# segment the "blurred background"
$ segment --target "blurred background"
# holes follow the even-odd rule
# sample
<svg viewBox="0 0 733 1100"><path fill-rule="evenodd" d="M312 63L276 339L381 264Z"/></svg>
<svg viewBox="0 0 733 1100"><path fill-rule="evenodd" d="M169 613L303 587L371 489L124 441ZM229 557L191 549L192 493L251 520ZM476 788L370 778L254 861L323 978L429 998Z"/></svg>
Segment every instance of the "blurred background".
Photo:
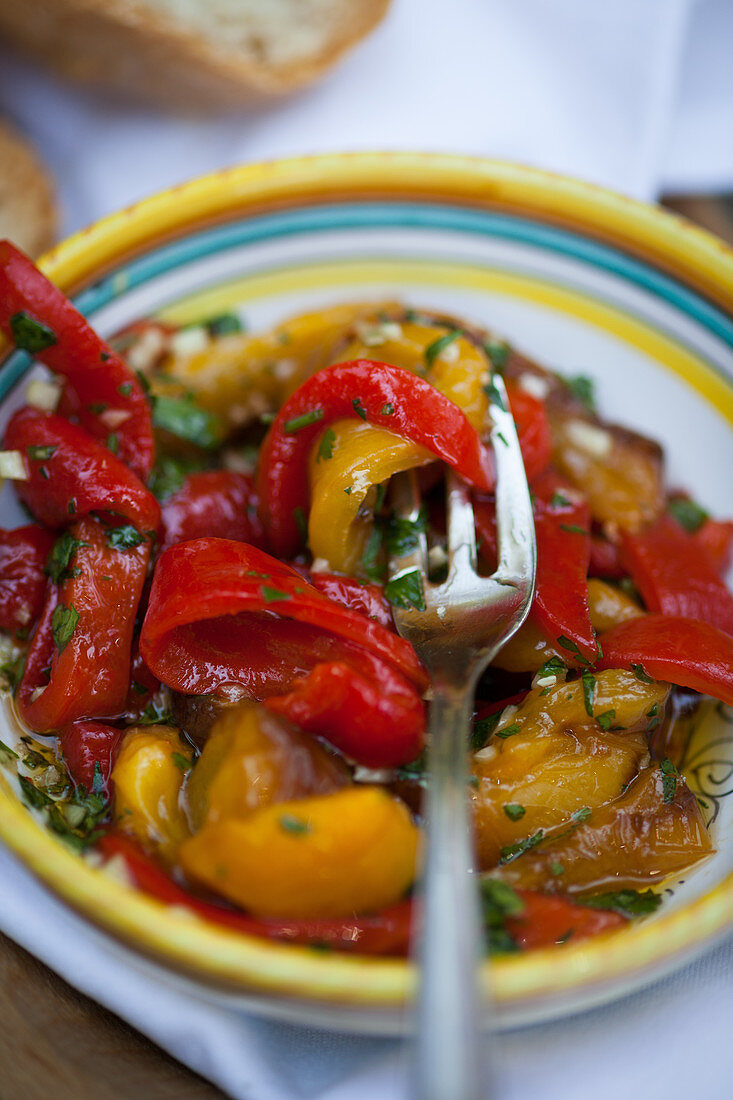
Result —
<svg viewBox="0 0 733 1100"><path fill-rule="evenodd" d="M97 218L161 188L234 163L298 154L365 149L414 149L455 152L509 159L590 180L634 197L665 202L733 242L733 0L616 0L608 5L579 0L176 0L0 0L0 237L9 235L33 255ZM42 1095L31 1086L40 1065L53 1071L54 1095L62 1100L98 1094L99 1081L114 1081L116 1098L219 1097L218 1090L189 1073L119 1021L72 990L10 941L0 936L0 1098Z"/></svg>

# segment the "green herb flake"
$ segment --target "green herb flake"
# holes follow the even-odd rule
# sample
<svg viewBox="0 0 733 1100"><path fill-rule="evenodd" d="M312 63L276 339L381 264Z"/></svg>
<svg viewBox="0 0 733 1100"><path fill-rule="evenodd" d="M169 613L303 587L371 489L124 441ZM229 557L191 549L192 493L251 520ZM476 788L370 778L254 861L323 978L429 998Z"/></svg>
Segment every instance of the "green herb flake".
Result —
<svg viewBox="0 0 733 1100"><path fill-rule="evenodd" d="M503 729L496 731L496 736L500 738L505 739L515 735L521 731L521 726L517 723L508 726Z"/></svg>
<svg viewBox="0 0 733 1100"><path fill-rule="evenodd" d="M70 575L70 563L77 550L89 546L88 543L75 539L67 529L55 542L47 558L45 571L54 583L59 584Z"/></svg>
<svg viewBox="0 0 733 1100"><path fill-rule="evenodd" d="M173 716L170 710L164 702L160 699L151 699L139 716L135 719L137 725L164 725L173 724Z"/></svg>
<svg viewBox="0 0 733 1100"><path fill-rule="evenodd" d="M287 593L272 587L263 585L261 588L261 592L263 597L266 602L272 602L286 600L290 599L290 595Z"/></svg>
<svg viewBox="0 0 733 1100"><path fill-rule="evenodd" d="M423 506L414 520L391 515L388 521L384 537L385 548L390 556L401 557L406 555L417 548L421 537L426 531L428 519L427 509Z"/></svg>
<svg viewBox="0 0 733 1100"><path fill-rule="evenodd" d="M589 412L595 413L596 409L594 382L589 377L582 375L567 377L565 382L572 395L584 405Z"/></svg>
<svg viewBox="0 0 733 1100"><path fill-rule="evenodd" d="M180 769L183 773L187 773L192 768L192 762L184 755L178 752L173 752L171 755L171 759L175 766Z"/></svg>
<svg viewBox="0 0 733 1100"><path fill-rule="evenodd" d="M109 407L107 403L103 402L97 402L87 404L87 411L93 415L98 416L105 412Z"/></svg>
<svg viewBox="0 0 733 1100"><path fill-rule="evenodd" d="M641 892L633 889L624 889L619 891L602 893L582 899L579 903L590 907L615 911L629 918L644 916L654 913L662 903L662 897L649 889Z"/></svg>
<svg viewBox="0 0 733 1100"><path fill-rule="evenodd" d="M347 495L351 495L352 491L352 487L349 486L344 489L344 493Z"/></svg>
<svg viewBox="0 0 733 1100"><path fill-rule="evenodd" d="M236 315L229 312L214 317L205 322L205 326L209 334L213 337L218 337L240 333L245 331L245 327L241 319Z"/></svg>
<svg viewBox="0 0 733 1100"><path fill-rule="evenodd" d="M198 458L163 455L159 458L154 469L149 481L149 487L158 500L164 501L181 489L190 473L199 472L206 467L206 462Z"/></svg>
<svg viewBox="0 0 733 1100"><path fill-rule="evenodd" d="M708 513L698 504L694 501L683 497L677 497L669 500L667 504L667 510L678 523L689 533L695 533L705 522L709 517Z"/></svg>
<svg viewBox="0 0 733 1100"><path fill-rule="evenodd" d="M480 880L480 892L483 916L487 932L488 947L491 953L505 953L518 951L518 945L506 927L507 918L520 916L524 912L525 906L521 898L511 886L499 879L486 877Z"/></svg>
<svg viewBox="0 0 733 1100"><path fill-rule="evenodd" d="M503 809L506 816L512 821L518 821L525 815L526 811L525 807L523 805L516 803L510 803L508 804L504 804Z"/></svg>
<svg viewBox="0 0 733 1100"><path fill-rule="evenodd" d="M210 450L219 446L223 435L222 424L216 415L199 407L191 396L175 397L164 395L151 396L154 426L185 440L203 449Z"/></svg>
<svg viewBox="0 0 733 1100"><path fill-rule="evenodd" d="M8 690L15 692L22 678L25 668L26 658L26 654L21 654L13 660L3 663L0 667L0 672L5 679Z"/></svg>
<svg viewBox="0 0 733 1100"><path fill-rule="evenodd" d="M490 403L502 410L506 411L506 406L502 395L496 383L494 376L492 376L490 382L482 388L488 398Z"/></svg>
<svg viewBox="0 0 733 1100"><path fill-rule="evenodd" d="M560 530L569 533L587 536L589 533L586 529L578 525L572 524L560 524Z"/></svg>
<svg viewBox="0 0 733 1100"><path fill-rule="evenodd" d="M324 410L321 407L305 412L284 422L282 431L286 434L294 434L305 428L322 420L324 416Z"/></svg>
<svg viewBox="0 0 733 1100"><path fill-rule="evenodd" d="M364 572L369 579L379 581L383 579L385 570L380 558L383 540L383 533L381 528L378 524L374 524L370 532L363 555L361 565Z"/></svg>
<svg viewBox="0 0 733 1100"><path fill-rule="evenodd" d="M117 391L120 395L124 397L128 397L132 394L133 388L133 384L130 382L121 384L117 387Z"/></svg>
<svg viewBox="0 0 733 1100"><path fill-rule="evenodd" d="M44 462L49 460L53 456L57 450L57 446L49 445L32 445L27 447L27 455L33 460Z"/></svg>
<svg viewBox="0 0 733 1100"><path fill-rule="evenodd" d="M432 367L435 361L447 347L460 338L461 334L460 330L452 330L438 338L425 348L424 357L426 363L428 367Z"/></svg>
<svg viewBox="0 0 733 1100"><path fill-rule="evenodd" d="M63 652L74 634L79 618L79 613L72 605L66 606L60 602L54 609L51 620L52 635L59 654Z"/></svg>
<svg viewBox="0 0 733 1100"><path fill-rule="evenodd" d="M550 865L550 870L552 875L557 877L563 875L565 872L565 867L561 862L557 861L553 861Z"/></svg>
<svg viewBox="0 0 733 1100"><path fill-rule="evenodd" d="M551 499L550 504L551 508L561 508L571 506L572 502L559 491L555 491Z"/></svg>
<svg viewBox="0 0 733 1100"><path fill-rule="evenodd" d="M614 709L611 709L595 716L595 719L599 726L606 732L610 730L616 715Z"/></svg>
<svg viewBox="0 0 733 1100"><path fill-rule="evenodd" d="M680 777L677 769L671 760L668 757L661 760L660 767L663 777L662 783L663 799L665 805L674 801L677 787L677 782Z"/></svg>
<svg viewBox="0 0 733 1100"><path fill-rule="evenodd" d="M505 865L512 862L524 854L537 846L544 838L544 829L539 829L534 833L513 844L501 848L500 853L500 865Z"/></svg>
<svg viewBox="0 0 733 1100"><path fill-rule="evenodd" d="M307 542L308 534L308 524L305 510L300 506L293 509L293 516L302 543L305 544Z"/></svg>
<svg viewBox="0 0 733 1100"><path fill-rule="evenodd" d="M393 404L388 402L384 404L380 410L380 415L385 416L390 416L394 414L395 408Z"/></svg>
<svg viewBox="0 0 733 1100"><path fill-rule="evenodd" d="M12 315L9 322L13 341L16 347L33 355L57 343L57 337L53 330L42 322L33 317L25 310Z"/></svg>
<svg viewBox="0 0 733 1100"><path fill-rule="evenodd" d="M140 370L136 370L135 373L142 390L145 395L149 394L151 389L149 381L145 374Z"/></svg>
<svg viewBox="0 0 733 1100"><path fill-rule="evenodd" d="M360 397L352 399L352 406L356 414L363 420L367 420L367 410L363 405Z"/></svg>
<svg viewBox="0 0 733 1100"><path fill-rule="evenodd" d="M333 456L334 447L336 440L336 432L331 428L326 428L321 438L318 449L317 456L317 462L324 460L330 460Z"/></svg>
<svg viewBox="0 0 733 1100"><path fill-rule="evenodd" d="M507 343L503 341L490 341L484 344L484 350L494 370L500 373L502 372L506 364L511 351L511 346Z"/></svg>
<svg viewBox="0 0 733 1100"><path fill-rule="evenodd" d="M279 825L284 831L293 835L304 835L311 832L311 827L310 823L297 816L290 814L281 814L279 818Z"/></svg>
<svg viewBox="0 0 733 1100"><path fill-rule="evenodd" d="M494 732L501 718L501 709L496 712L474 722L471 738L471 748L474 752L478 751L484 747Z"/></svg>
<svg viewBox="0 0 733 1100"><path fill-rule="evenodd" d="M119 450L119 435L116 433L111 433L107 436L106 443L106 447L112 454L116 456Z"/></svg>
<svg viewBox="0 0 733 1100"><path fill-rule="evenodd" d="M647 675L641 663L631 663L630 668L634 673L637 679L641 682L647 684L653 684L655 681Z"/></svg>
<svg viewBox="0 0 733 1100"><path fill-rule="evenodd" d="M150 689L143 684L133 679L131 686L134 693L143 696L147 695L149 693Z"/></svg>
<svg viewBox="0 0 733 1100"><path fill-rule="evenodd" d="M558 644L576 657L580 662L586 666L590 664L587 658L584 657L577 645L571 639L564 635L560 635L557 639Z"/></svg>
<svg viewBox="0 0 733 1100"><path fill-rule="evenodd" d="M576 825L584 823L589 820L592 814L591 807L585 806L571 814L571 822Z"/></svg>
<svg viewBox="0 0 733 1100"><path fill-rule="evenodd" d="M141 534L131 523L108 529L106 541L109 548L122 551L133 549L147 541L146 535Z"/></svg>
<svg viewBox="0 0 733 1100"><path fill-rule="evenodd" d="M425 789L428 785L426 769L426 762L425 755L421 753L421 756L410 762L395 769L394 776L397 781L416 783Z"/></svg>
<svg viewBox="0 0 733 1100"><path fill-rule="evenodd" d="M597 684L595 676L587 670L583 670L581 678L584 704L586 712L590 718L594 718L593 702Z"/></svg>
<svg viewBox="0 0 733 1100"><path fill-rule="evenodd" d="M566 675L568 670L566 665L558 656L553 656L546 661L535 674L535 678L539 680L549 676L560 677Z"/></svg>
<svg viewBox="0 0 733 1100"><path fill-rule="evenodd" d="M412 609L423 612L426 608L421 575L419 569L413 569L391 580L384 586L384 597L394 606L408 610Z"/></svg>
<svg viewBox="0 0 733 1100"><path fill-rule="evenodd" d="M73 498L69 500L67 507L67 512L72 515L76 514L77 508L76 504L76 500Z"/></svg>

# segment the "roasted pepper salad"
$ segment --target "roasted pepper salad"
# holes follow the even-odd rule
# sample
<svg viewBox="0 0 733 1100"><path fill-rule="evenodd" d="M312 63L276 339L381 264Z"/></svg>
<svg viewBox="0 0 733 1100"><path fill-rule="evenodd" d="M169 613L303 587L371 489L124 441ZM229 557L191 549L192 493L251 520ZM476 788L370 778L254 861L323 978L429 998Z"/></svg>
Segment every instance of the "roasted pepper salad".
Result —
<svg viewBox="0 0 733 1100"><path fill-rule="evenodd" d="M666 486L662 449L651 440L603 420L588 379L551 373L478 326L390 301L339 305L288 319L265 333L250 333L234 314L183 328L143 320L107 344L29 260L6 242L0 244L0 328L9 341L43 364L5 429L0 469L29 515L27 525L0 533L0 611L6 690L18 736L0 755L26 801L67 844L155 897L245 933L327 949L400 956L408 949L419 849L428 677L410 645L393 630L392 606L420 606L424 596L416 574L386 581L385 560L427 534L431 573L438 580L446 564L442 474L449 465L473 488L480 553L487 574L496 566L494 470L487 438L496 371L504 377L533 495L538 551L538 584L529 619L483 678L477 691L469 788L490 949L515 952L616 930L660 904L659 886L709 856L714 846L698 801L679 770L685 732L702 694L733 705L733 597L723 581L733 550L733 523L713 519L683 491ZM417 467L425 506L414 524L396 519L390 510L389 478Z"/></svg>

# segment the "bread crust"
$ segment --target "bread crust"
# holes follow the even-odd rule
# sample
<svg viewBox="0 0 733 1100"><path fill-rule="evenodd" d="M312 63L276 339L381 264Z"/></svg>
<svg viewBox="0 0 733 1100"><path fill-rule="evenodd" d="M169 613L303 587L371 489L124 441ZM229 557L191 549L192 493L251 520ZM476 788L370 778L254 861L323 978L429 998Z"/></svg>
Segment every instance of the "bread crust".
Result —
<svg viewBox="0 0 733 1100"><path fill-rule="evenodd" d="M49 174L30 145L8 124L0 120L0 238L9 238L30 256L36 256L52 246L55 238L57 218L54 188Z"/></svg>
<svg viewBox="0 0 733 1100"><path fill-rule="evenodd" d="M265 60L254 61L207 39L187 26L150 11L141 0L0 0L0 33L8 41L71 79L106 89L126 98L179 111L205 111L246 106L290 93L314 81L346 51L373 28L383 16L391 0L343 0L343 16L318 53L293 63L275 66Z"/></svg>

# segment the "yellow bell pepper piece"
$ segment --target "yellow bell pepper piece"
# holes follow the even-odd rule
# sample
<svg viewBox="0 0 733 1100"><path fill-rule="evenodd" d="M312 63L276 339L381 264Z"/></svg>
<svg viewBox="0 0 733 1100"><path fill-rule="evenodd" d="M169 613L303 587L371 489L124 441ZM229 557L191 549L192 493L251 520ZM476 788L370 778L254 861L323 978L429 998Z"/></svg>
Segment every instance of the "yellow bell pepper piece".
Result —
<svg viewBox="0 0 733 1100"><path fill-rule="evenodd" d="M214 725L186 786L186 800L194 830L227 818L243 817L273 802L330 792L350 783L348 771L340 759L328 752L314 739L291 727L266 710L254 704L243 704L224 713Z"/></svg>
<svg viewBox="0 0 733 1100"><path fill-rule="evenodd" d="M172 860L179 844L190 832L181 801L181 790L185 774L192 761L191 748L181 738L177 730L170 726L132 727L126 734L112 772L115 820L121 831L133 837L147 850L153 850L167 860Z"/></svg>
<svg viewBox="0 0 733 1100"><path fill-rule="evenodd" d="M351 787L326 796L280 803L260 809L243 819L226 819L207 826L180 846L179 858L186 874L260 917L322 918L340 917L379 909L399 901L413 881L418 832L405 805L379 787Z"/></svg>
<svg viewBox="0 0 733 1100"><path fill-rule="evenodd" d="M192 354L171 355L164 364L162 373L182 384L182 390L192 392L198 404L221 417L224 423L232 427L240 426L264 412L277 409L306 377L328 364L339 337L358 318L374 314L385 306L378 303L350 303L295 316L261 334L238 333L212 339L206 347ZM160 383L154 379L153 389L157 389Z"/></svg>
<svg viewBox="0 0 733 1100"><path fill-rule="evenodd" d="M536 671L547 661L554 656L562 657L560 653L549 645L542 633L532 620L527 620L519 630L501 650L493 662L493 666L510 672L521 672Z"/></svg>
<svg viewBox="0 0 733 1100"><path fill-rule="evenodd" d="M588 582L588 597L591 622L595 630L600 633L620 623L642 616L644 612L638 603L630 596L620 589L597 578L591 578Z"/></svg>
<svg viewBox="0 0 733 1100"><path fill-rule="evenodd" d="M311 503L308 526L309 545L314 558L325 559L333 570L345 573L357 573L372 526L376 485L388 480L393 474L434 461L434 455L429 451L386 430L375 428L361 421L343 420L332 424L333 439L330 458L323 457L319 443L314 447L310 460Z"/></svg>

